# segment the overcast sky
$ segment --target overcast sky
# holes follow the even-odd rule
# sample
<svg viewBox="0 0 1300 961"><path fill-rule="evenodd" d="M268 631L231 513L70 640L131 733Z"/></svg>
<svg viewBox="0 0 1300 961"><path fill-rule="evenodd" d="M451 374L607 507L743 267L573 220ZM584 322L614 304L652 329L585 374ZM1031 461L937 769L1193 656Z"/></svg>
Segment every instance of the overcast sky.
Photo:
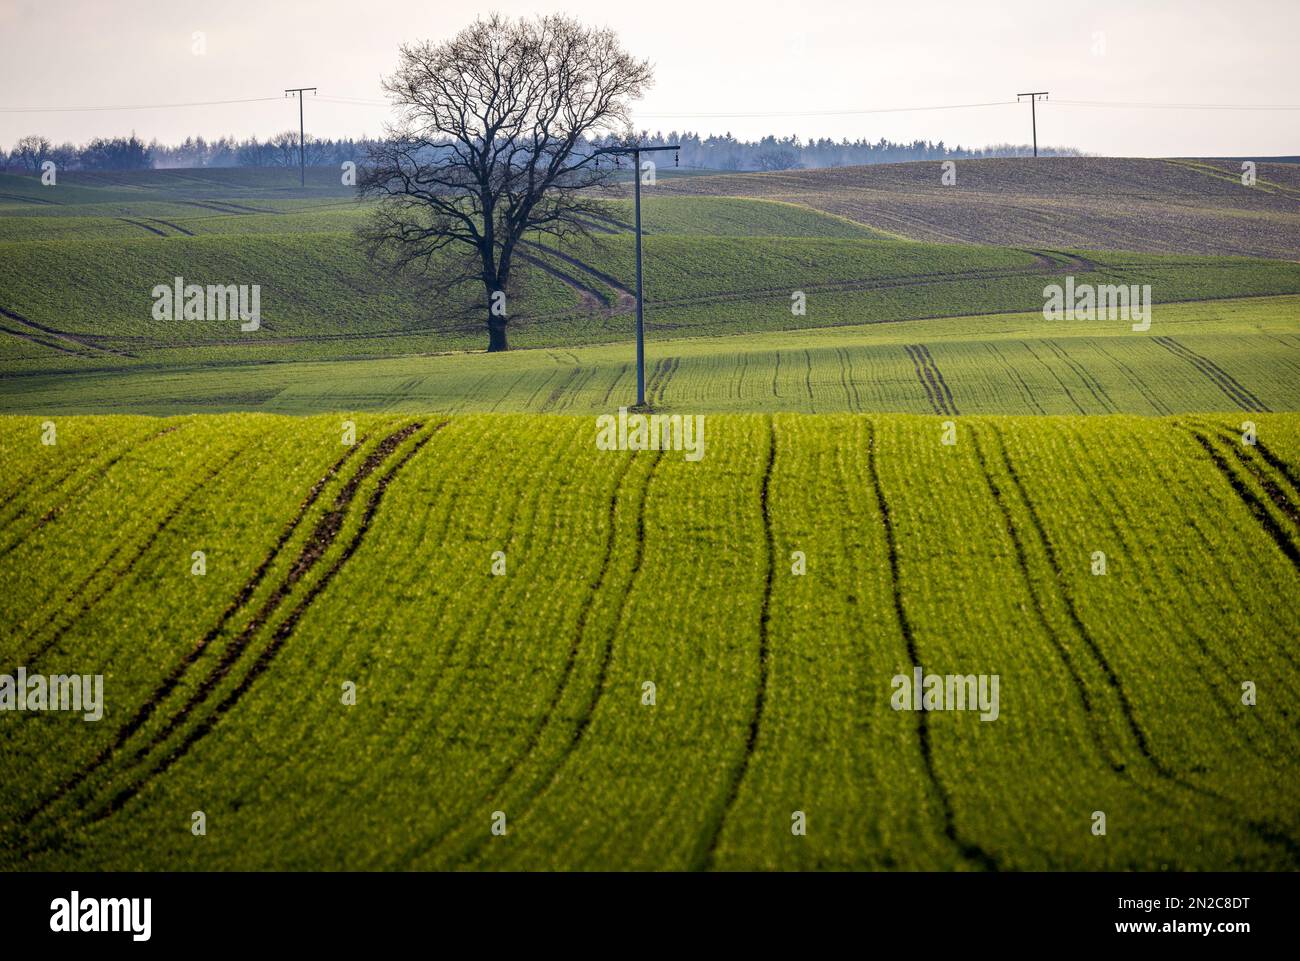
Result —
<svg viewBox="0 0 1300 961"><path fill-rule="evenodd" d="M888 0L786 0L779 2L680 0L459 3L419 0L0 0L0 144L9 148L20 135L39 132L58 142L127 133L174 143L191 134L265 137L298 125L298 105L281 97L285 86L318 86L321 96L306 102L307 131L318 136L377 135L390 113L384 105L331 103L321 97L381 100L380 77L393 69L401 42L449 37L482 11L528 14L559 10L617 31L631 52L656 64L656 84L634 112L641 127L760 136L764 134L940 140L970 146L1030 140L1028 104L876 114L828 112L1010 101L1025 90L1049 90L1052 100L1300 105L1300 0L1000 0ZM1047 103L1039 107L1039 142L1108 155L1300 155L1300 112L1117 108ZM269 102L88 112L10 112L12 108L140 105L261 98Z"/></svg>

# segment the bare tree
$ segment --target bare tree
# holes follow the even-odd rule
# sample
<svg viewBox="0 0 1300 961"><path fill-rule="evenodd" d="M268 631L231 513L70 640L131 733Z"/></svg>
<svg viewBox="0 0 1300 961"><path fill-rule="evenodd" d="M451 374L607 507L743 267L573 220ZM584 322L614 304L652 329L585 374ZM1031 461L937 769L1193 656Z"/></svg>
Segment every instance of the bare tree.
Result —
<svg viewBox="0 0 1300 961"><path fill-rule="evenodd" d="M18 162L21 166L32 172L39 172L42 162L48 158L51 152L51 144L47 138L37 135L29 135L23 137L16 143L11 155L14 161Z"/></svg>
<svg viewBox="0 0 1300 961"><path fill-rule="evenodd" d="M375 213L361 233L373 254L400 269L440 275L449 286L480 281L485 289L489 352L508 350L506 297L517 245L528 231L561 236L585 230L580 214L597 208L591 189L605 182L611 165L599 166L590 141L628 126L627 107L652 81L652 66L625 53L613 31L592 28L560 15L514 20L494 15L471 24L449 41L402 46L398 69L383 85L400 111L400 120L370 152L358 183L364 196L380 199Z"/></svg>

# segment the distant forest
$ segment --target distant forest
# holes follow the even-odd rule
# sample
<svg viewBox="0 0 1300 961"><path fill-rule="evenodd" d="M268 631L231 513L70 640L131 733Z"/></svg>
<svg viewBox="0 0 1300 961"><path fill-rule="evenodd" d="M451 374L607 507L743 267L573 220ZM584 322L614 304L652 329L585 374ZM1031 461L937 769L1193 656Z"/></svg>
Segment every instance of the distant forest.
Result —
<svg viewBox="0 0 1300 961"><path fill-rule="evenodd" d="M1001 144L974 149L920 140L909 142L817 139L804 141L795 135L781 138L770 135L756 141L739 141L729 133L704 137L692 132L642 133L636 140L645 145L681 144L680 163L681 167L742 171L781 170L926 160L1020 156L1032 153L1030 145ZM287 130L264 141L255 137L243 139L190 137L178 145L143 142L136 137L98 138L80 146L68 142L57 146L38 134L21 138L8 153L0 147L0 167L10 172L40 173L44 162L53 161L59 170L132 170L158 168L234 167L296 167L299 161L298 133ZM320 139L307 135L304 155L308 166L335 166L347 161L361 163L373 141L366 139ZM1077 149L1040 147L1041 155L1081 156ZM613 138L591 141L594 147L618 142Z"/></svg>

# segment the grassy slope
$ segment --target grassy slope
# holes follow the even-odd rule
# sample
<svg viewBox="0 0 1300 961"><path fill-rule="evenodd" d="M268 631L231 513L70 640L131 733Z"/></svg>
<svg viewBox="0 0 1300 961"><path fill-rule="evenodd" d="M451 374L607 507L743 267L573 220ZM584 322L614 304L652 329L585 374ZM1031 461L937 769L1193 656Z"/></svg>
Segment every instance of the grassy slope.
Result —
<svg viewBox="0 0 1300 961"><path fill-rule="evenodd" d="M774 173L700 177L663 184L665 194L752 196L803 204L897 235L930 242L959 242L1015 246L1061 246L1105 250L1130 250L1254 256L1300 260L1300 165L1261 163L1255 187L1242 186L1240 166L1217 162L1104 158L958 160L956 186L943 186L938 161Z"/></svg>
<svg viewBox="0 0 1300 961"><path fill-rule="evenodd" d="M361 258L350 230L365 214L324 171L315 171L306 193L293 188L283 171L160 171L112 176L71 175L54 188L40 188L32 178L6 177L0 185L0 310L0 357L11 372L396 356L481 347L483 322L471 298L457 306L436 306L430 293L379 275ZM890 240L867 228L787 202L674 195L666 191L710 178L684 178L662 183L646 207L647 296L657 329L675 336L706 336L1035 308L1042 300L1042 286L1073 274L1078 282L1150 283L1157 302L1300 291L1300 267L1293 264L1189 255L1165 257L1116 252L1079 258L1049 245L1030 250ZM567 258L532 246L510 301L513 342L519 346L569 346L625 340L631 325L632 246L626 234L606 234L628 216L616 202L592 239L566 248ZM179 275L194 283L259 283L263 289L263 330L242 336L234 323L154 322L150 289ZM806 316L791 314L790 295L798 289L810 297Z"/></svg>
<svg viewBox="0 0 1300 961"><path fill-rule="evenodd" d="M710 418L705 459L596 452L589 418L422 418L413 434L392 418L358 417L360 447L331 474L340 453L338 418L284 419L248 415L175 420L63 419L57 447L41 447L37 419L0 420L6 463L0 570L10 600L0 616L0 668L105 673L108 710L98 726L63 715L0 715L0 866L11 868L585 867L590 868L1295 868L1297 761L1293 640L1297 583L1300 423L1294 415L1259 415L1260 448L1242 449L1232 419L963 419L956 447L941 446L937 418L748 416ZM890 711L891 678L917 663L928 671L1000 674L1001 719ZM188 830L191 810L208 814L208 836L197 843ZM1241 679L1260 685L1258 707L1239 704ZM491 811L507 812L509 836L488 835ZM790 836L791 811L807 812L809 836ZM1097 809L1110 818L1104 843L1088 831ZM488 574L492 550L506 551L508 575ZM208 552L207 576L188 573L194 549ZM790 551L807 553L808 574L790 575ZM357 706L340 704L342 681L357 682ZM1095 550L1109 557L1105 578L1088 572ZM657 684L656 706L640 704L644 680Z"/></svg>
<svg viewBox="0 0 1300 961"><path fill-rule="evenodd" d="M947 408L962 414L1166 413L1203 410L1300 410L1300 297L1285 297L1162 306L1154 311L1151 331L1136 334L1122 321L1048 323L1038 314L952 318L714 338L670 339L659 332L657 311L650 314L647 353L648 395L658 408L695 412L762 410L931 412ZM516 351L506 355L464 354L326 363L267 364L12 377L0 380L0 411L47 415L114 411L145 413L254 409L299 414L331 410L389 410L602 412L635 400L635 379L630 342L602 347ZM948 392L940 401L923 368L932 365L942 376ZM926 344L931 364L919 366L908 346Z"/></svg>

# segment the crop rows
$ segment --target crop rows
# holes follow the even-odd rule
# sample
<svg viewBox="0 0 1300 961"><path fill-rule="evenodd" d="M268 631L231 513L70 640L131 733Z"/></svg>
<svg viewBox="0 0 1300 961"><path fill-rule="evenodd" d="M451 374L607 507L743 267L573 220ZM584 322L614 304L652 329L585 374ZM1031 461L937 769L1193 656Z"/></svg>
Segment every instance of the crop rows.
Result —
<svg viewBox="0 0 1300 961"><path fill-rule="evenodd" d="M359 418L357 445L341 446L337 418L60 418L58 445L41 446L39 420L0 420L8 472L0 570L9 598L0 635L0 668L105 673L107 709L98 725L59 715L0 715L1 863L11 867L204 868L1208 868L1297 866L1295 608L1300 566L1300 424L1294 415L1256 414L1257 444L1242 445L1237 417L985 419L955 415L956 444L941 444L940 416L710 416L705 456L596 451L588 417ZM924 672L1000 675L1000 716L890 710L891 677ZM207 837L189 834L191 811L207 813ZM207 552L207 574L191 575L191 551ZM1257 684L1258 704L1241 704L1241 682ZM1108 816L1105 838L1089 831L1095 810ZM808 835L791 834L793 812L804 812ZM496 811L508 818L504 837L489 831ZM357 685L353 707L339 697L347 681Z"/></svg>

